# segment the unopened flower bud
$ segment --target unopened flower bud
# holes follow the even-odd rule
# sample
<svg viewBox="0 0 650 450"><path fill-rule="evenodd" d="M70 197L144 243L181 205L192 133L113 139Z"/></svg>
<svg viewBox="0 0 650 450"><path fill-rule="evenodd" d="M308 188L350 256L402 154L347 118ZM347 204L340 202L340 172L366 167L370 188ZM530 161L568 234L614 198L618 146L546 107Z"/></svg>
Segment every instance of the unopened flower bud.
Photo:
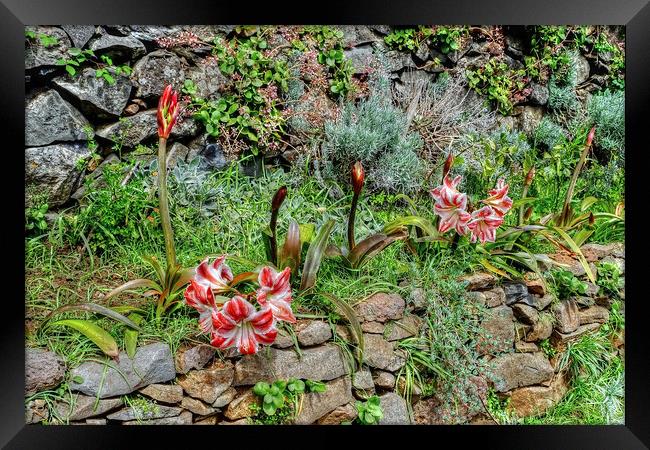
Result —
<svg viewBox="0 0 650 450"><path fill-rule="evenodd" d="M529 220L532 214L533 210L532 206L530 207L528 207L524 214L523 218L525 222Z"/></svg>
<svg viewBox="0 0 650 450"><path fill-rule="evenodd" d="M525 187L529 187L531 185L535 175L535 167L531 167L526 176L524 185Z"/></svg>
<svg viewBox="0 0 650 450"><path fill-rule="evenodd" d="M443 179L447 176L452 167L453 167L454 159L452 151L450 151L445 161L443 169Z"/></svg>
<svg viewBox="0 0 650 450"><path fill-rule="evenodd" d="M595 126L591 128L591 129L589 132L586 143L586 146L589 147L592 145L592 142L594 138L596 129L595 130Z"/></svg>
<svg viewBox="0 0 650 450"><path fill-rule="evenodd" d="M287 189L286 186L281 186L275 194L272 200L272 210L278 210L283 202L285 198L287 193Z"/></svg>
<svg viewBox="0 0 650 450"><path fill-rule="evenodd" d="M360 161L357 161L354 165L352 169L352 181L353 189L354 193L358 195L361 191L363 187L365 175L364 170Z"/></svg>

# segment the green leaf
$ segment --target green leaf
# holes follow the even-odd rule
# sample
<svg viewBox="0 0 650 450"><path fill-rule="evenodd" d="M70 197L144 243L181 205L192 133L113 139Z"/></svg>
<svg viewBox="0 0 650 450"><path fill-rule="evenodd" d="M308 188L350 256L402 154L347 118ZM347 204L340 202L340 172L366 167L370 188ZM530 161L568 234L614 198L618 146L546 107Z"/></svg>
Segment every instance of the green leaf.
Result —
<svg viewBox="0 0 650 450"><path fill-rule="evenodd" d="M298 223L295 221L291 221L287 232L287 236L278 256L278 268L282 270L287 266L291 268L291 273L295 274L300 264L301 248L300 229Z"/></svg>
<svg viewBox="0 0 650 450"><path fill-rule="evenodd" d="M571 249L577 256L590 281L595 284L596 282L595 277L587 261L579 247L569 235L564 231L560 228L556 227L551 227L554 231L560 235L564 241L568 244Z"/></svg>
<svg viewBox="0 0 650 450"><path fill-rule="evenodd" d="M270 388L269 384L265 382L259 382L254 386L253 391L254 393L259 396L263 396L267 394Z"/></svg>
<svg viewBox="0 0 650 450"><path fill-rule="evenodd" d="M264 413L270 416L271 415L275 414L276 410L276 407L271 403L264 403L263 405L263 409Z"/></svg>
<svg viewBox="0 0 650 450"><path fill-rule="evenodd" d="M321 292L320 294L332 302L338 312L347 320L351 327L352 332L357 343L358 352L357 355L357 360L360 367L363 360L364 344L363 332L357 315L353 308L345 301L329 293Z"/></svg>
<svg viewBox="0 0 650 450"><path fill-rule="evenodd" d="M66 71L71 75L69 76L74 76L76 74L76 70L72 66L68 65L65 66Z"/></svg>
<svg viewBox="0 0 650 450"><path fill-rule="evenodd" d="M119 353L118 347L116 342L110 334L92 322L87 320L73 319L67 319L51 323L51 326L63 326L72 328L80 332L94 343L107 355L113 358L118 357Z"/></svg>
<svg viewBox="0 0 650 450"><path fill-rule="evenodd" d="M137 342L139 331L131 329L126 329L124 336L125 348L128 356L132 359L134 358L137 346ZM143 319L143 317L136 313L131 313L128 318L137 325L139 325Z"/></svg>
<svg viewBox="0 0 650 450"><path fill-rule="evenodd" d="M104 298L104 301L122 292L133 289L137 288L141 288L145 287L159 292L163 291L162 287L157 283L149 279L136 279L128 282L114 289L107 294ZM160 279L164 279L164 275L162 275Z"/></svg>
<svg viewBox="0 0 650 450"><path fill-rule="evenodd" d="M329 237L335 224L335 220L331 219L319 230L319 232L310 245L306 256L303 268L300 290L303 291L314 286L319 268L323 258Z"/></svg>
<svg viewBox="0 0 650 450"><path fill-rule="evenodd" d="M81 311L101 314L124 324L132 328L141 331L138 325L126 317L112 309L93 303L83 303L81 304L73 304L60 307L50 312L44 319L42 324L47 322L52 317L63 312L76 311Z"/></svg>

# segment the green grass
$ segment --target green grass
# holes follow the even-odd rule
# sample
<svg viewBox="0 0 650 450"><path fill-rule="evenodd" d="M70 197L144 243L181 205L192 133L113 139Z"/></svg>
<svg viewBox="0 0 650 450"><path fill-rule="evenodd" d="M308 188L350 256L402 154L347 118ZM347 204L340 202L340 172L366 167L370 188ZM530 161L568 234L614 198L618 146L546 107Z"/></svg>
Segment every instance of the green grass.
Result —
<svg viewBox="0 0 650 450"><path fill-rule="evenodd" d="M462 238L455 249L433 244L417 244L415 253L403 242L394 243L358 270L348 270L338 258L326 258L322 263L314 293L296 293L294 309L297 313L327 318L332 324L345 322L330 301L317 292L331 293L352 305L375 292L396 292L407 298L414 288L423 288L427 302L426 324L422 333L399 344L407 353L407 364L399 375L405 386L403 394L408 398L418 386L424 396L436 395L443 402L449 423L461 420L457 412L463 410L478 411L482 407L471 378L486 373L475 347L482 336L479 320L483 311L465 298L464 286L456 280L459 275L482 268L478 260L485 255L475 252L475 246ZM164 259L162 234L159 227L141 228L148 234L122 235L107 228L103 236L114 235L116 244L105 248L96 245L92 222L83 222L88 217L98 217L112 206L103 195L84 207L96 209L92 215L85 215L82 210L70 210L46 234L26 237L26 304L28 320L27 345L50 349L64 358L70 368L88 359L101 359L101 351L82 334L69 330L39 330L38 325L50 311L63 305L86 302L104 303L103 296L111 289L131 279L152 275L142 259L146 254ZM226 253L232 256L229 262L235 273L251 269L265 262L265 252L260 230L268 224L271 197L280 186L288 185L289 193L281 209L278 222L279 242L283 241L290 220L315 224L317 229L330 218L337 221L329 243L340 246L346 243L346 224L351 195L347 186L318 180L300 166L289 172L274 169L258 179L247 178L233 167L207 178L208 187L214 191L216 207L211 215L200 215L201 204L179 204L171 191L172 216L178 260L186 266L195 265L206 256ZM199 332L194 311L184 305L156 322L154 318L154 300L134 294L124 294L111 300L110 306L129 304L146 310L138 345L156 341L166 341L174 352L184 342L208 342L208 337ZM363 193L357 213L357 241L382 229L384 224L400 216L414 213L405 202L382 193ZM604 348L598 343L584 343L573 348L567 364L572 367L597 367L598 375L578 384L579 389L598 391L604 396L614 388L617 375L616 368L599 366ZM124 349L124 325L91 314L65 313L59 317L92 318L113 336L120 349ZM432 201L427 191L412 197L418 214L433 220ZM38 394L50 407L67 392L65 382L59 389ZM335 337L353 368L356 351L353 345ZM534 238L528 245L530 249L541 252L549 250L549 246ZM117 186L107 186L118 196L140 195L135 190L123 191ZM622 317L613 312L611 328L621 328ZM571 397L573 404L590 398L578 391ZM115 217L117 228L123 220L133 220L129 217ZM609 411L613 415L617 410L612 399ZM134 204L143 205L142 201L133 198ZM154 211L144 210L143 218ZM561 420L550 416L546 420Z"/></svg>

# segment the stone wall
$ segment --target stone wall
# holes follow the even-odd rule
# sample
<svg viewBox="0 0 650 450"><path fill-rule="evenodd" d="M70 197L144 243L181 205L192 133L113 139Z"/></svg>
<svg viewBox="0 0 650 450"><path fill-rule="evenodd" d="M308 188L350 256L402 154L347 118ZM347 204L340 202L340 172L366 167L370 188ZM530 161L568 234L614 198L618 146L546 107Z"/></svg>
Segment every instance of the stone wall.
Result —
<svg viewBox="0 0 650 450"><path fill-rule="evenodd" d="M209 345L184 345L173 355L167 343L155 342L138 348L133 359L121 352L116 370L94 361L67 368L57 355L41 349L27 349L26 395L54 388L66 378L75 396L72 404L62 401L56 404L58 415L74 424L246 424L252 413L250 405L261 400L251 391L256 382L293 378L316 380L326 383L325 392L305 394L295 419L296 424L337 424L356 419L355 400L378 394L384 414L381 424L443 424L444 412L435 394L425 398L416 388L409 408L395 377L406 362L404 352L396 347L399 341L419 334L423 319L422 305L406 301L398 294L376 293L353 306L363 329L365 348L361 367L353 370L354 364L335 341L356 342L350 329L342 324L332 328L328 323L317 320L300 320L294 327L296 342L301 354L295 350L293 337L280 334L274 345L255 355L239 356L234 352L219 352ZM476 376L472 381L484 404L488 387L509 398L514 413L521 417L537 414L556 404L570 388L568 376L558 367L559 356L568 342L597 329L608 320L611 299L600 295L596 286L590 283L586 295L558 302L545 289L543 283L531 276L520 282L498 282L491 274L475 273L464 277L470 298L487 309L482 318L486 338L476 344L491 369L489 376ZM624 272L625 252L622 244L601 245L589 244L581 248L591 265L599 261L615 262ZM50 418L44 400L35 400L27 404L27 423L39 423ZM155 406L143 410L124 404L121 395L138 393L152 400ZM575 275L584 278L585 271L576 259L560 254L550 256L567 265ZM461 411L462 423L491 423L486 413ZM549 360L538 344L548 338L559 355ZM624 338L621 334L617 347L620 354L624 355Z"/></svg>
<svg viewBox="0 0 650 450"><path fill-rule="evenodd" d="M190 32L209 43L217 36L232 36L234 26L98 26L64 25L59 27L27 27L28 31L50 35L58 39L58 45L45 47L35 42L26 44L25 166L28 204L33 192L46 193L51 210L69 204L82 197L82 181L105 158L107 163L129 153L139 144L156 143L156 110L158 97L168 82L180 90L185 80L192 80L203 98L217 98L229 80L222 75L207 46L161 48L159 39L176 39L181 32ZM432 84L442 70L461 70L485 63L495 50L484 41L470 41L462 49L445 55L425 45L413 52L390 50L382 40L392 29L387 26L338 26L343 33L344 56L351 61L357 81L366 79L370 70L380 70L391 80L394 96L399 96L407 83L417 80ZM505 124L519 130L531 132L546 113L548 87L533 82L517 101L511 116L490 116L492 127ZM206 154L206 148L215 142L192 117L186 117L176 126L172 134L174 160L189 160L198 155L221 161L225 155ZM108 55L115 65L127 64L133 69L131 75L113 73L114 85L99 77L92 63L81 64L72 78L57 61L68 56L71 47L93 50L97 58ZM313 90L298 99L292 108L297 116L303 116L310 127L322 127L322 119L336 116L337 105L322 92L317 95ZM291 162L309 141L300 126L304 121L294 120L287 123L287 145L267 154ZM501 57L512 68L523 68L521 39L506 32ZM589 81L590 63L582 56L577 58L580 99L599 86ZM77 162L91 157L91 149L100 159L85 166ZM97 150L88 148L88 140L96 140ZM283 37L278 35L276 41L281 42Z"/></svg>

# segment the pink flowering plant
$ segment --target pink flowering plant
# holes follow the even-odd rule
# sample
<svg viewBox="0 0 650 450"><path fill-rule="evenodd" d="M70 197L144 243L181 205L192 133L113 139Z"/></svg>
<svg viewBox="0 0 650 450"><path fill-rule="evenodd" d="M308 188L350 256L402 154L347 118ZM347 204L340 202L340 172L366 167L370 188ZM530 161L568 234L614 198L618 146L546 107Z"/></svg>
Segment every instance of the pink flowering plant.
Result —
<svg viewBox="0 0 650 450"><path fill-rule="evenodd" d="M199 328L210 335L211 344L220 349L236 348L241 354L253 354L258 352L261 345L270 345L275 341L277 334L277 326L279 322L295 323L296 319L291 306L293 298L290 283L291 268L287 267L281 272L269 266L264 266L257 272L245 272L235 277L225 261L227 257L223 254L210 263L208 258L199 264L184 294L186 304L199 312ZM255 289L248 293L239 291L236 287L246 281L254 285Z"/></svg>
<svg viewBox="0 0 650 450"><path fill-rule="evenodd" d="M469 235L471 242L479 241L482 245L488 242L495 242L497 229L503 224L504 216L512 209L513 201L508 195L509 186L504 179L500 179L495 188L487 192L488 196L479 202L485 206L470 212L467 193L459 192L458 188L463 179L460 175L452 179L446 172L442 184L432 190L431 194L435 201L434 212L439 218L438 231L443 234L453 229L460 236Z"/></svg>

